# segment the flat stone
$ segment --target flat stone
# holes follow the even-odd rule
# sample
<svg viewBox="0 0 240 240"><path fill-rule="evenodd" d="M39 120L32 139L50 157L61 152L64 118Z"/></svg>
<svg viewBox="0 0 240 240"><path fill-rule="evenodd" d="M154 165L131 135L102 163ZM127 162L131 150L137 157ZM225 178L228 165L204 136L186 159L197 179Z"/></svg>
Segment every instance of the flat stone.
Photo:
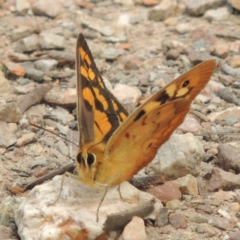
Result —
<svg viewBox="0 0 240 240"><path fill-rule="evenodd" d="M160 200L162 201L160 202L166 203L169 201L176 199L180 199L181 197L181 193L179 189L177 184L173 182L165 182L164 184L155 186L147 190L147 192L152 194L154 196Z"/></svg>
<svg viewBox="0 0 240 240"><path fill-rule="evenodd" d="M188 226L187 221L184 215L180 213L172 213L171 215L170 213L169 220L170 224L176 229L186 229Z"/></svg>

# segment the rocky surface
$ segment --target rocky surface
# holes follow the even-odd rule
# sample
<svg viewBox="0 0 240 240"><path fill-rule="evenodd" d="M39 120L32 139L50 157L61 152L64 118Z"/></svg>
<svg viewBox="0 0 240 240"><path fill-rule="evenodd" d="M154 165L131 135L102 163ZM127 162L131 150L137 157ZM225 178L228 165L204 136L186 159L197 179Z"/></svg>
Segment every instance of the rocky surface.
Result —
<svg viewBox="0 0 240 240"><path fill-rule="evenodd" d="M137 239L211 239L238 240L240 235L240 155L239 151L240 103L240 5L238 0L207 0L203 1L187 0L122 0L87 1L73 0L68 1L24 0L0 1L0 100L0 232L0 239L35 239L23 234L25 219L18 213L22 211L19 207L32 196L25 188L34 180L42 177L71 163L75 156L78 141L76 107L75 49L76 37L80 31L84 34L99 68L107 85L130 112L145 99L185 71L204 60L215 58L219 65L207 86L195 100L185 121L177 130L178 135L173 136L162 148L152 163L140 172L136 177L146 177L157 172L163 174L158 184L148 184L147 191L159 199L164 205L153 218L143 221L139 217L135 217L120 229L110 233L111 239L130 239L134 232L138 231ZM65 198L62 210L69 213L67 209L71 205ZM47 201L51 200L47 193L37 196ZM42 226L40 222L32 221L30 227ZM32 127L30 123L42 126L47 130ZM33 202L32 209L38 209L38 203ZM100 219L105 213L103 207L100 211ZM52 213L43 220L52 219ZM66 184L63 189L71 191ZM106 239L107 235L102 234L102 239ZM31 191L39 191L37 186ZM52 221L55 225L60 222Z"/></svg>

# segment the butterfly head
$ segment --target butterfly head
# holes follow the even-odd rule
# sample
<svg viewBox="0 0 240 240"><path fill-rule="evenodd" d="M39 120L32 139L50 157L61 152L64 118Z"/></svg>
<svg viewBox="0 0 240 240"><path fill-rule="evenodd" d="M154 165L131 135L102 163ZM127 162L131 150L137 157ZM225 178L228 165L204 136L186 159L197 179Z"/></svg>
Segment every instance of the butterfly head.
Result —
<svg viewBox="0 0 240 240"><path fill-rule="evenodd" d="M92 186L92 185L94 181L94 177L97 170L97 166L96 155L91 152L85 151L80 150L77 155L76 160L76 168L77 172L80 177L80 181L81 181L88 185Z"/></svg>

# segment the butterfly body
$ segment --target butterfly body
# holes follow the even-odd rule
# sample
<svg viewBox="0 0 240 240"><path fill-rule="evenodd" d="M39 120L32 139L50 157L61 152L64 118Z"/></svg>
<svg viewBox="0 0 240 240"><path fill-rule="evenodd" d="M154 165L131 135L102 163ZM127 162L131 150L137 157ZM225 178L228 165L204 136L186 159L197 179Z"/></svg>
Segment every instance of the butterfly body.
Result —
<svg viewBox="0 0 240 240"><path fill-rule="evenodd" d="M210 60L200 64L181 76L159 91L138 108L129 116L126 111L114 96L107 90L93 59L92 55L82 34L79 34L77 42L77 79L78 102L77 106L78 114L78 121L80 136L80 146L76 160L76 167L80 181L89 186L95 188L116 185L133 177L136 173L150 162L155 156L159 147L170 137L173 132L183 121L190 108L191 103L208 82L214 70L216 64L214 60Z"/></svg>

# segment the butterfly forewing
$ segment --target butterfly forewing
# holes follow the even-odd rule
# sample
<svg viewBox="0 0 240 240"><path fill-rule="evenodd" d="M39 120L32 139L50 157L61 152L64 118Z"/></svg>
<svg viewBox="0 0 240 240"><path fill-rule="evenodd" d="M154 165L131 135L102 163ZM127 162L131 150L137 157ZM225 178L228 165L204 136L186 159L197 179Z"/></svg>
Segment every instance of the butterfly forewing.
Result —
<svg viewBox="0 0 240 240"><path fill-rule="evenodd" d="M77 83L78 100L78 104L77 108L78 112L78 120L80 136L80 145L81 149L85 144L90 144L88 147L97 143L106 142L113 132L118 128L120 124L127 116L127 112L112 94L108 90L106 87L93 59L92 55L90 51L83 35L79 34L77 41L76 52Z"/></svg>

